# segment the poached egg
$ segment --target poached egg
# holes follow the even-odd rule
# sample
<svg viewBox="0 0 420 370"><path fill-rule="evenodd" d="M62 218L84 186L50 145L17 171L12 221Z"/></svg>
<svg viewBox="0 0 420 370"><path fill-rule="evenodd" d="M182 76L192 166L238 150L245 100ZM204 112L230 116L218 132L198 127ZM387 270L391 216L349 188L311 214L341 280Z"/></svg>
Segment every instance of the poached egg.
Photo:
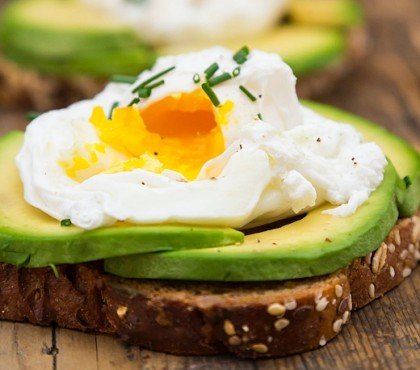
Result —
<svg viewBox="0 0 420 370"><path fill-rule="evenodd" d="M154 224L173 223L222 226L241 228L265 223L303 213L325 202L338 206L326 212L338 218L354 213L382 181L387 160L376 143L364 142L362 137L352 126L329 120L300 105L295 90L295 78L290 68L275 54L253 51L238 59L227 49L216 47L196 53L160 58L152 70L143 72L133 84L111 83L95 98L77 103L67 108L46 113L33 120L26 130L24 144L16 159L23 185L25 198L28 203L59 220L70 219L73 224L84 229L93 229L123 221L136 224Z"/></svg>

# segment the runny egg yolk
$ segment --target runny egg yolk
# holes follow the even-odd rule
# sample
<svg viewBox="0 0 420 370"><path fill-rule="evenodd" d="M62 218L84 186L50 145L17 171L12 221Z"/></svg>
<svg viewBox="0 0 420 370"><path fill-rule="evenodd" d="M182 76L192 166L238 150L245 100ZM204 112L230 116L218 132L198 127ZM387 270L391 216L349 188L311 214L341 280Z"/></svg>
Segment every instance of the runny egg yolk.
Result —
<svg viewBox="0 0 420 370"><path fill-rule="evenodd" d="M233 108L233 104L230 100L218 108L214 108L207 96L200 89L190 93L181 93L168 96L140 110L136 107L123 107L114 109L111 120L107 118L102 107L95 107L89 120L94 126L102 143L124 155L125 160L112 164L98 172L112 173L124 171L129 171L139 168L159 173L166 169L181 173L187 180L194 180L206 162L224 152L225 146L221 125L228 123L228 116ZM92 155L92 146L86 156L75 155L70 162L65 163L61 162L68 176L78 181L83 181L87 176L79 177L79 171L86 173L86 169L95 164L93 160L97 161L96 155Z"/></svg>

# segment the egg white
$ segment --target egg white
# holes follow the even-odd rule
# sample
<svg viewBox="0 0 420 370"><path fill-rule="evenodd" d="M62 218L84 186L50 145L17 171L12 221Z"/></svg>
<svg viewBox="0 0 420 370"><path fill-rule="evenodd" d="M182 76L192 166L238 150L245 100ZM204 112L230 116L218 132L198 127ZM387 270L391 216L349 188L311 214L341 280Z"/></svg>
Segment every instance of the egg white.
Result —
<svg viewBox="0 0 420 370"><path fill-rule="evenodd" d="M116 100L122 107L133 99L132 89L140 82L169 67L176 66L175 70L165 76L165 84L154 90L151 97L138 103L140 109L172 94L193 92L200 86L193 82L193 74L204 71L212 62L218 62L221 72L230 72L237 67L230 51L222 48L212 48L200 52L159 59L154 68L141 74L134 85L110 84L94 99L78 103L66 108L41 115L28 126L24 144L16 160L24 187L25 200L58 220L70 219L74 225L88 230L122 221L140 224L180 223L184 224L226 226L237 228L271 221L304 212L325 202L340 206L328 212L336 216L346 216L353 213L382 181L387 158L376 144L363 142L361 135L351 126L331 121L301 106L295 93L295 78L291 70L277 55L253 51L238 77L218 85L214 89L221 102L230 100L235 104L227 123L221 126L227 150L219 156L208 161L202 168L196 180L187 182L182 174L167 169L159 174L142 169L125 172L95 175L80 183L68 177L59 163L60 159L70 157L75 149L88 143L101 141L89 119L93 106L101 105L107 113ZM239 85L245 86L259 98L254 103L239 89ZM121 154L109 147L103 163L111 157L116 158Z"/></svg>

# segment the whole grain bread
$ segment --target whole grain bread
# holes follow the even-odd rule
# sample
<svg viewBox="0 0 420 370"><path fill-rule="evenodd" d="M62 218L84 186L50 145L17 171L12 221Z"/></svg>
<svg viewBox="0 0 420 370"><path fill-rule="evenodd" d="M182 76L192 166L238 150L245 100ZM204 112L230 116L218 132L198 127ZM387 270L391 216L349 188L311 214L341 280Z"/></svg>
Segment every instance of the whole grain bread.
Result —
<svg viewBox="0 0 420 370"><path fill-rule="evenodd" d="M32 109L42 111L64 107L76 101L92 97L103 89L107 81L80 76L61 78L42 74L35 71L22 68L0 54L0 105L9 108ZM349 33L347 50L344 56L328 68L299 79L297 86L299 98L310 98L329 91L340 78L351 71L364 56L366 51L366 35L363 28L353 28Z"/></svg>
<svg viewBox="0 0 420 370"><path fill-rule="evenodd" d="M377 250L365 257L356 259L349 267L327 276L283 282L249 283L207 283L197 282L129 280L103 273L101 263L58 266L58 278L50 268L30 269L0 263L0 319L27 322L40 325L50 325L54 323L62 327L111 334L119 337L126 342L153 350L182 355L206 355L230 352L240 357L250 358L280 356L311 349L324 345L339 333L344 324L348 322L352 310L362 307L401 283L411 272L419 259L420 219L419 215L400 220Z"/></svg>
<svg viewBox="0 0 420 370"><path fill-rule="evenodd" d="M88 77L78 76L63 78L41 74L34 70L25 69L10 60L7 59L0 54L0 105L7 108L45 111L53 109L65 107L74 102L93 96L103 89L105 82Z"/></svg>

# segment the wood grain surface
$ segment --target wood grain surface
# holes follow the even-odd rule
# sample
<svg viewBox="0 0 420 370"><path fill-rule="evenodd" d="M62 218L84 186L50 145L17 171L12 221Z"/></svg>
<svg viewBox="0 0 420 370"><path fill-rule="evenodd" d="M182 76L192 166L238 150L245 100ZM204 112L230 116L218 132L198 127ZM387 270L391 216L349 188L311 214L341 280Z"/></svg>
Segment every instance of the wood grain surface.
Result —
<svg viewBox="0 0 420 370"><path fill-rule="evenodd" d="M346 326L341 334L326 346L315 351L273 360L245 361L226 356L210 357L177 357L148 351L125 345L120 341L103 335L87 334L56 328L42 328L24 324L0 322L0 370L29 369L88 370L92 369L191 370L224 369L232 370L326 369L420 369L420 315L419 308L420 272L418 268L402 285L388 294L383 298L352 314L351 324ZM368 18L370 41L368 58L360 66L327 96L322 97L318 100L343 108L379 123L410 141L420 149L420 0L364 0ZM23 113L3 112L0 116L0 135L12 129L23 128L25 124Z"/></svg>

